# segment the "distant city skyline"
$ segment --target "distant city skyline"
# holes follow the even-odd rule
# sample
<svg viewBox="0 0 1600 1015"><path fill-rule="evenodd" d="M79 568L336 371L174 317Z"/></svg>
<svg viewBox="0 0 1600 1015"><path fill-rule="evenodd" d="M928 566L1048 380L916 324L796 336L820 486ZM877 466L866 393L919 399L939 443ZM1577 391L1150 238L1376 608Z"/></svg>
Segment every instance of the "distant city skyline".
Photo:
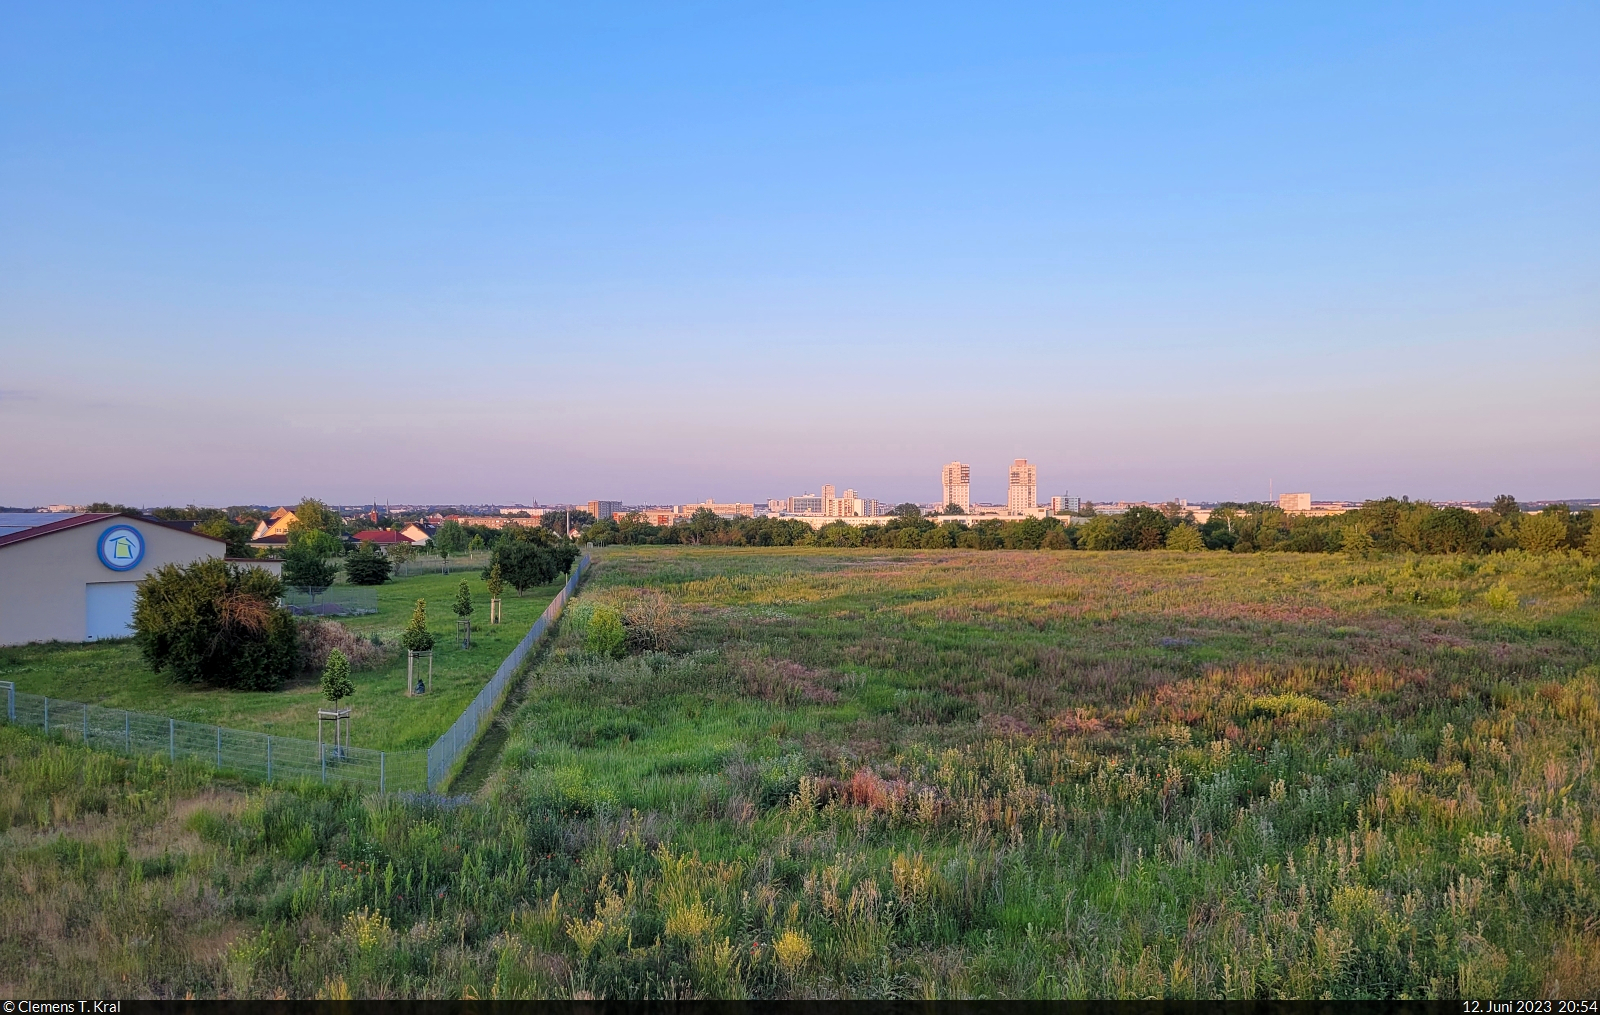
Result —
<svg viewBox="0 0 1600 1015"><path fill-rule="evenodd" d="M1600 60L1600 5L1454 3L1239 6L887 5L384 8L382 16L290 0L272 5L14 5L0 34L0 434L0 503L179 502L592 500L750 501L834 482L884 502L925 501L944 462L972 463L971 498L1006 503L1008 462L1025 453L1046 494L1096 499L1268 499L1270 488L1338 499L1600 496Z"/></svg>

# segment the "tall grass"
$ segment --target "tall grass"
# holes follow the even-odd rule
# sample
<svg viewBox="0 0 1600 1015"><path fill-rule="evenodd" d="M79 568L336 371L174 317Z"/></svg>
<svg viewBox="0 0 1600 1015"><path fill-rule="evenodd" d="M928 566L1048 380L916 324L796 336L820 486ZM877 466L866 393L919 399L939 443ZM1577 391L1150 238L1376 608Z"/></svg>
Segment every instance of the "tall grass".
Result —
<svg viewBox="0 0 1600 1015"><path fill-rule="evenodd" d="M1600 987L1599 824L1593 764L1600 730L1600 641L1592 565L1577 560L1503 559L1348 562L1325 556L746 552L687 550L608 551L585 596L623 603L659 591L680 629L672 649L606 659L586 653L577 609L529 684L498 771L477 802L361 798L336 789L266 790L218 782L195 769L105 757L0 729L1 876L21 890L0 896L0 955L9 993L366 997L1321 997L1592 996Z"/></svg>

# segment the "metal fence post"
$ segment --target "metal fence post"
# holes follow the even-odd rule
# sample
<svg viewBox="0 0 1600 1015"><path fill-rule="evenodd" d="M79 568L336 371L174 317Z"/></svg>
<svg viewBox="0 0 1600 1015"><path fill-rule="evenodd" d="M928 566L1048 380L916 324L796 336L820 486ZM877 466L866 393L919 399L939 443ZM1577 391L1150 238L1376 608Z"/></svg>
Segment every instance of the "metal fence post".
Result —
<svg viewBox="0 0 1600 1015"><path fill-rule="evenodd" d="M325 784L327 780L326 758L325 745L320 742L318 743L321 767L321 781Z"/></svg>
<svg viewBox="0 0 1600 1015"><path fill-rule="evenodd" d="M43 706L43 728L47 739L50 731L49 720L49 698L45 695Z"/></svg>
<svg viewBox="0 0 1600 1015"><path fill-rule="evenodd" d="M385 753L380 751L380 794L385 792Z"/></svg>
<svg viewBox="0 0 1600 1015"><path fill-rule="evenodd" d="M222 762L221 755L222 728L219 725L216 729L216 768L220 770Z"/></svg>
<svg viewBox="0 0 1600 1015"><path fill-rule="evenodd" d="M272 739L271 735L267 735L266 752L266 779L269 784L272 780Z"/></svg>
<svg viewBox="0 0 1600 1015"><path fill-rule="evenodd" d="M175 720L169 717L169 761L175 763Z"/></svg>

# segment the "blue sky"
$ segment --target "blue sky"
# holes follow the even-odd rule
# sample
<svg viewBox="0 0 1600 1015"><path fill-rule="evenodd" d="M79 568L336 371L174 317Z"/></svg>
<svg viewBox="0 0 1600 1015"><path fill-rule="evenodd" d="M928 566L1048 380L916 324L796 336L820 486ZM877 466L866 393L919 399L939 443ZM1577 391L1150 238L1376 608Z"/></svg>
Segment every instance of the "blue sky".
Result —
<svg viewBox="0 0 1600 1015"><path fill-rule="evenodd" d="M835 484L888 500L934 500L943 461L971 462L976 497L1003 500L1006 465L1023 456L1039 465L1041 491L1110 498L1242 498L1306 488L1319 498L1600 496L1600 8L1593 4L1223 5L527 5L12 5L0 47L0 502L240 503L291 500L490 501L762 499Z"/></svg>

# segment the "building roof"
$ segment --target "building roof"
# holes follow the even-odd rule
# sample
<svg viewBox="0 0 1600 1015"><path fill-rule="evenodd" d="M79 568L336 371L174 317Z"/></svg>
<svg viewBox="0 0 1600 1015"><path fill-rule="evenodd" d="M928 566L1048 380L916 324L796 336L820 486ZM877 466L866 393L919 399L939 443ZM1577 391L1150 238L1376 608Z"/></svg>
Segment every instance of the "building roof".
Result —
<svg viewBox="0 0 1600 1015"><path fill-rule="evenodd" d="M116 513L85 513L64 517L44 524L0 534L0 547L6 546L54 533L119 517L165 528L221 543L227 543L224 539L193 531L182 523L175 523L145 516L133 516Z"/></svg>
<svg viewBox="0 0 1600 1015"><path fill-rule="evenodd" d="M81 513L76 511L56 512L8 512L0 513L0 535L7 535L75 516Z"/></svg>
<svg viewBox="0 0 1600 1015"><path fill-rule="evenodd" d="M370 542L376 544L393 544L403 542L411 542L402 533L391 530L364 530L355 533L353 538L359 542Z"/></svg>

